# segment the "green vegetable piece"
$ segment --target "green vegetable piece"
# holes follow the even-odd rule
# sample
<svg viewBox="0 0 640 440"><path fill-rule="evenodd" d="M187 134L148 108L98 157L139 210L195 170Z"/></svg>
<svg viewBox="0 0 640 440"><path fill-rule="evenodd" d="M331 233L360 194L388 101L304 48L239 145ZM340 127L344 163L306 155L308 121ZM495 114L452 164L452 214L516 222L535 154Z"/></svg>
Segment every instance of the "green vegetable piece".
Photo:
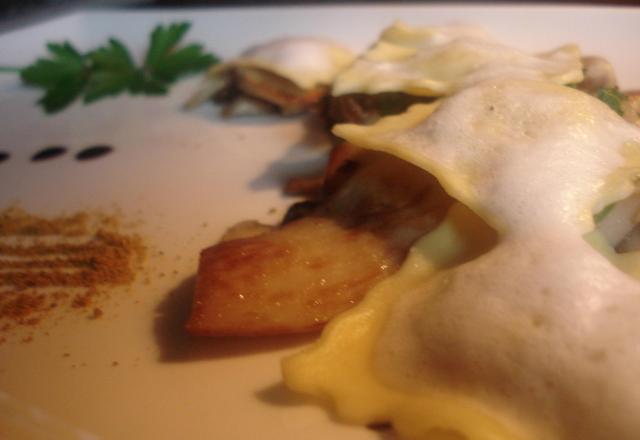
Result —
<svg viewBox="0 0 640 440"><path fill-rule="evenodd" d="M193 44L178 49L178 45L190 27L190 23L182 22L166 26L160 25L155 27L151 34L149 48L146 55L143 67L137 67L128 50L123 43L113 37L104 45L85 54L80 53L70 42L46 44L50 57L37 59L33 64L19 70L23 84L44 88L45 94L38 102L48 114L61 110L83 94L83 102L87 104L109 96L114 96L126 92L133 94L162 95L168 93L168 86L184 74L198 72L219 61L214 55L207 54L201 45ZM2 71L11 71L8 67Z"/></svg>
<svg viewBox="0 0 640 440"><path fill-rule="evenodd" d="M622 117L624 113L622 107L622 102L627 98L623 93L622 94L616 86L611 88L602 88L597 91L596 97L608 105L612 109Z"/></svg>
<svg viewBox="0 0 640 440"><path fill-rule="evenodd" d="M94 63L94 68L106 70L127 71L131 71L135 70L135 66L126 47L117 39L110 38L107 46L99 48L89 53L88 56Z"/></svg>
<svg viewBox="0 0 640 440"><path fill-rule="evenodd" d="M23 81L28 84L44 87L55 87L59 81L73 77L78 78L86 74L87 66L84 57L76 51L68 41L62 44L50 43L46 46L52 55L52 59L40 58L33 64L21 70L20 74Z"/></svg>
<svg viewBox="0 0 640 440"><path fill-rule="evenodd" d="M605 207L598 213L593 216L595 224L596 223L598 223L602 221L609 214L616 204L615 202L610 204Z"/></svg>
<svg viewBox="0 0 640 440"><path fill-rule="evenodd" d="M166 28L161 25L157 26L153 31L150 38L150 44L144 64L148 68L154 66L168 53L173 50L178 43L189 29L190 28L190 24L186 22L180 23L173 23Z"/></svg>
<svg viewBox="0 0 640 440"><path fill-rule="evenodd" d="M167 27L159 26L151 33L150 45L145 62L144 69L147 74L162 82L169 83L176 81L182 75L203 70L219 60L212 55L205 53L202 46L198 44L192 44L180 49L176 49L178 44L190 27L190 23L175 23Z"/></svg>
<svg viewBox="0 0 640 440"><path fill-rule="evenodd" d="M168 89L162 81L145 75L143 71L136 71L136 74L129 87L130 92L135 95L137 94L156 95L163 95L167 93Z"/></svg>
<svg viewBox="0 0 640 440"><path fill-rule="evenodd" d="M216 58L209 54L204 53L201 45L193 44L186 47L168 54L156 63L152 71L154 76L163 81L170 82L177 80L179 76L188 73L200 71L205 69L216 61Z"/></svg>
<svg viewBox="0 0 640 440"><path fill-rule="evenodd" d="M50 59L44 58L37 59L35 63L21 70L20 74L22 81L26 84L44 88L45 92L44 96L37 102L43 106L47 113L55 112L67 106L82 92L87 80L88 68L86 60L68 41L61 44L51 43L47 45L48 50L52 55Z"/></svg>
<svg viewBox="0 0 640 440"><path fill-rule="evenodd" d="M86 85L86 78L70 76L59 80L54 87L47 88L44 96L38 100L38 104L40 104L48 114L57 112L63 109L73 102L82 92Z"/></svg>
<svg viewBox="0 0 640 440"><path fill-rule="evenodd" d="M122 43L115 39L110 39L108 45L90 52L87 56L92 62L94 72L89 78L84 98L84 103L90 103L106 96L110 96L116 95L128 90L136 73L136 68L126 48Z"/></svg>
<svg viewBox="0 0 640 440"><path fill-rule="evenodd" d="M404 94L400 93L383 93L378 96L377 101L377 106L381 116L385 116L398 114L406 110L412 101L411 98Z"/></svg>

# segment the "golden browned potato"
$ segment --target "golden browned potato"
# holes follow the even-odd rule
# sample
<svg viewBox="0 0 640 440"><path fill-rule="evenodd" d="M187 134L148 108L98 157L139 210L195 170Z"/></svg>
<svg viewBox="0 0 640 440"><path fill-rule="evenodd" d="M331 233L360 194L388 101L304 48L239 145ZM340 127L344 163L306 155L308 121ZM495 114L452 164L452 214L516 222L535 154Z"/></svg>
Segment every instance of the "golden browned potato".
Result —
<svg viewBox="0 0 640 440"><path fill-rule="evenodd" d="M309 214L269 231L253 236L222 242L203 251L201 255L191 316L187 324L188 332L197 335L221 336L225 335L250 336L301 333L319 329L332 317L356 304L373 285L397 270L412 243L438 224L451 202L431 176L409 164L381 153L367 152L349 156L347 176L336 171L335 178L345 180Z"/></svg>
<svg viewBox="0 0 640 440"><path fill-rule="evenodd" d="M194 307L188 326L190 333L209 335L259 335L303 332L318 328L331 317L358 302L366 290L388 272L396 268L401 256L386 247L385 241L372 232L344 229L330 219L319 217L306 217L275 231L255 237L224 242L203 251L201 255Z"/></svg>

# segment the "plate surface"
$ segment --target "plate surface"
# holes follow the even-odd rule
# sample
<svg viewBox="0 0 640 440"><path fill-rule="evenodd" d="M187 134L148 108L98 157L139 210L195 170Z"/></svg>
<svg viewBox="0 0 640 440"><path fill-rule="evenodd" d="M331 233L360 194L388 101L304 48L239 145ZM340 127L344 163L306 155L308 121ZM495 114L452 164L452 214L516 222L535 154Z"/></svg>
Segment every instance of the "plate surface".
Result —
<svg viewBox="0 0 640 440"><path fill-rule="evenodd" d="M34 337L31 343L9 341L0 345L0 438L208 439L380 439L377 433L336 423L322 409L286 392L279 377L279 359L309 342L309 338L238 340L194 340L187 337L181 327L188 311L199 249L214 243L227 226L244 218L276 223L290 202L279 194L282 180L301 171L319 167L326 152L326 142L309 134L303 120L267 117L222 121L210 104L188 114L179 108L199 82L198 77L178 83L167 98L118 97L86 107L78 104L55 116L44 116L34 104L39 92L22 88L14 75L0 75L0 149L11 153L10 160L0 163L0 209L16 203L33 213L49 215L86 210L118 211L144 238L149 250L144 271L150 282L113 292L102 319L89 322L84 315L72 314ZM382 28L399 19L415 25L467 22L482 24L502 41L529 51L544 50L569 42L578 43L585 54L602 54L615 65L622 89L640 89L640 52L636 49L640 9L620 8L520 6L359 6L205 9L170 11L94 11L78 13L0 36L0 65L26 65L42 54L45 42L67 39L86 51L114 34L141 56L153 25L186 19L194 24L187 40L201 42L225 59L250 45L283 35L329 36L359 51L372 42ZM28 161L33 152L47 145L66 145L72 153L95 143L115 146L115 152L98 160L79 163L71 155L38 163Z"/></svg>

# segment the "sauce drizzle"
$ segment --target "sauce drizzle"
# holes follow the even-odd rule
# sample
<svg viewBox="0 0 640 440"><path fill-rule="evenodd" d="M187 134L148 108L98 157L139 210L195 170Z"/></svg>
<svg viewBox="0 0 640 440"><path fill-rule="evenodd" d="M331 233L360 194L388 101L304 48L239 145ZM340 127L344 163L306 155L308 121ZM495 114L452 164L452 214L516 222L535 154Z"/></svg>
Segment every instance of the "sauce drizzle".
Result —
<svg viewBox="0 0 640 440"><path fill-rule="evenodd" d="M31 161L42 161L56 158L63 155L67 152L67 148L63 146L50 146L44 148L40 150L31 157Z"/></svg>
<svg viewBox="0 0 640 440"><path fill-rule="evenodd" d="M103 156L112 152L113 151L113 147L106 145L94 145L96 146L91 146L84 149L79 152L75 155L76 160L82 161L87 160L91 160L99 158Z"/></svg>

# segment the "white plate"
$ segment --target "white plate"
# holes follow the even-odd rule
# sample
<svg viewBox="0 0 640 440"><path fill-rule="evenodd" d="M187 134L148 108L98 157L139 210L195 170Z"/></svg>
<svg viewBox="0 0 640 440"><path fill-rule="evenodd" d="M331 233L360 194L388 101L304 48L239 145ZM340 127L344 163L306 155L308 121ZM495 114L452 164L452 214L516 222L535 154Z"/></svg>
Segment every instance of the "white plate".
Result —
<svg viewBox="0 0 640 440"><path fill-rule="evenodd" d="M136 221L150 248L146 271L151 279L150 285L136 284L131 291L115 292L103 319L90 322L80 315L71 316L28 343L0 344L0 438L20 431L24 438L60 438L87 435L109 439L349 439L380 438L373 431L337 424L321 409L287 393L279 378L279 358L306 343L305 338L257 340L191 340L180 330L188 309L199 249L214 243L226 226L247 217L276 222L290 201L280 197L279 184L288 175L321 162L325 149L310 143L301 119L257 118L222 122L211 105L187 114L179 109L199 80L182 81L167 98L114 98L86 107L77 104L56 116L44 116L34 104L39 92L22 88L15 76L1 75L0 80L0 149L12 152L11 160L0 163L0 210L16 201L32 212L50 214L90 208L121 210L125 218ZM232 8L162 11L82 12L0 36L0 65L25 65L44 53L44 41L68 39L86 50L115 34L140 56L151 28L161 22L188 20L194 24L187 39L201 42L224 58L232 56L248 45L281 35L322 35L332 37L358 50L367 46L383 27L400 18L411 24L440 24L458 20L482 24L504 41L526 50L544 50L568 42L579 43L586 54L604 54L616 67L622 87L640 89L640 52L636 49L640 9L616 8L526 6L352 6L263 8ZM80 163L68 156L35 164L28 157L43 145L66 144L73 152L98 142L114 145L117 152L95 161Z"/></svg>

